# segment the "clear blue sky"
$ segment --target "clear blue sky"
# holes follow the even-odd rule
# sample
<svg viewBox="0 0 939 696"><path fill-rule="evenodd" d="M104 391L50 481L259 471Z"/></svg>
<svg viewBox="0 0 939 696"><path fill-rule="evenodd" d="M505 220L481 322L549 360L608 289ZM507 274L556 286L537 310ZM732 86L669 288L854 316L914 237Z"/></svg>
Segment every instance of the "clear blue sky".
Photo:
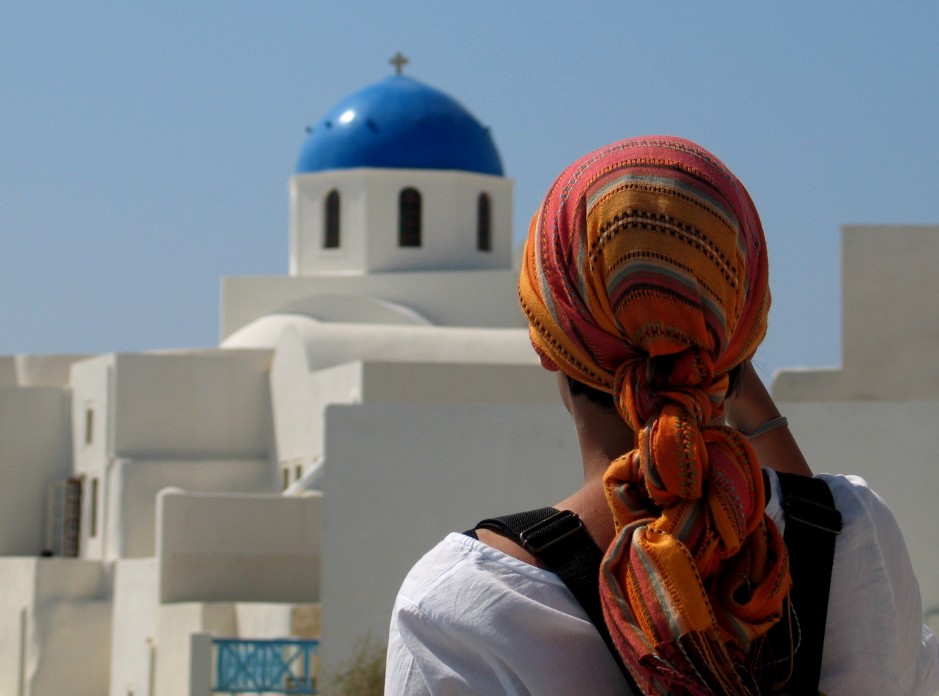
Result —
<svg viewBox="0 0 939 696"><path fill-rule="evenodd" d="M219 281L225 275L283 275L287 269L287 185L306 129L342 97L391 73L388 58L400 49L412 60L405 72L456 97L493 131L507 174L516 181L515 236L520 239L544 190L561 168L584 152L624 136L666 132L697 140L725 160L747 185L762 214L769 243L775 301L769 337L758 358L764 371L794 365L832 365L840 363L840 225L848 223L939 223L939 52L936 48L939 2L806 2L412 2L406 3L218 0L129 2L4 0L0 10L0 353L100 352L217 345Z"/></svg>

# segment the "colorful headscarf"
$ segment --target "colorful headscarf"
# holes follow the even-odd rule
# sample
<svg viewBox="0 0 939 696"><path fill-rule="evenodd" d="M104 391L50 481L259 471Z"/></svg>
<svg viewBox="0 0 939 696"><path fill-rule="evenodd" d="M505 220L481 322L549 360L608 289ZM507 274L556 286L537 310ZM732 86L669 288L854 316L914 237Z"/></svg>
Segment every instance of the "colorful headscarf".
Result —
<svg viewBox="0 0 939 696"><path fill-rule="evenodd" d="M529 322L531 339L546 366L613 395L620 414L637 434L637 448L612 462L603 479L617 535L604 556L600 581L604 615L615 644L639 687L647 694L756 694L755 643L779 618L790 584L785 548L777 529L764 516L764 489L759 464L748 442L734 429L709 424L722 414L730 370L750 358L763 338L770 301L765 244L758 214L744 186L718 159L692 142L674 137L650 136L620 141L589 154L568 167L555 182L531 224L519 286L520 302Z"/></svg>

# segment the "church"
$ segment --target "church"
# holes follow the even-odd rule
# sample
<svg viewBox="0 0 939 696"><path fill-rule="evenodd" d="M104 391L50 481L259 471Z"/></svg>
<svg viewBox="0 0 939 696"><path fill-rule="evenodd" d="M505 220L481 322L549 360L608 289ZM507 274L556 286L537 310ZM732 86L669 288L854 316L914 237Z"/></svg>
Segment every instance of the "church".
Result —
<svg viewBox="0 0 939 696"><path fill-rule="evenodd" d="M556 501L582 476L573 431L550 375L539 366L516 297L517 262L513 254L512 189L491 132L452 96L402 73L400 55L395 73L340 100L309 132L289 182L289 276L224 278L218 349L91 355L16 355L0 359L0 696L171 696L222 693L226 650L301 650L318 667L288 661L276 676L281 693L314 693L311 675L323 680L366 641L382 643L396 589L414 561L448 531L470 527L481 518ZM939 310L922 292L939 262L939 227L853 227L844 229L844 367L834 370L792 370L777 374L773 391L816 471L862 474L891 502L909 543L928 611L939 611L939 557L930 541L939 513L929 496L939 483L929 436L939 417L939 366L933 341ZM905 359L887 359L899 335L909 344ZM890 314L875 308L899 306L910 312Z"/></svg>

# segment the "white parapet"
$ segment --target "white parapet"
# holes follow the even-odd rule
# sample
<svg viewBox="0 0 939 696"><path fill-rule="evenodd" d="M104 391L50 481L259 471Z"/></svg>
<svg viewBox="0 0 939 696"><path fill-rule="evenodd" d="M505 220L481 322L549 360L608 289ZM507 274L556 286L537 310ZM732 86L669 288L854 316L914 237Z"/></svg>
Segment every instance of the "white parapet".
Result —
<svg viewBox="0 0 939 696"><path fill-rule="evenodd" d="M160 493L158 502L157 553L159 568L159 599L161 603L188 602L246 602L313 603L320 601L321 494L313 493L298 497L270 495L203 494L167 489Z"/></svg>

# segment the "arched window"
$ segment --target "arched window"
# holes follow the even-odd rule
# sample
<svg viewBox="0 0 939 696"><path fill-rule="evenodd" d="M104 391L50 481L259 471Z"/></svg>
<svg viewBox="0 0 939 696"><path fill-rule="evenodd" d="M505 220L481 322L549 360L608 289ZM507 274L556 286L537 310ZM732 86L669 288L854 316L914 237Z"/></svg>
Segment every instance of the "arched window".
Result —
<svg viewBox="0 0 939 696"><path fill-rule="evenodd" d="M323 248L338 248L340 245L340 197L338 191L334 189L328 193L325 200L324 217L324 227Z"/></svg>
<svg viewBox="0 0 939 696"><path fill-rule="evenodd" d="M421 194L415 189L410 187L402 190L399 195L399 247L421 247Z"/></svg>
<svg viewBox="0 0 939 696"><path fill-rule="evenodd" d="M477 205L477 249L481 251L491 251L492 247L491 230L491 201L488 193L482 193L478 196Z"/></svg>

